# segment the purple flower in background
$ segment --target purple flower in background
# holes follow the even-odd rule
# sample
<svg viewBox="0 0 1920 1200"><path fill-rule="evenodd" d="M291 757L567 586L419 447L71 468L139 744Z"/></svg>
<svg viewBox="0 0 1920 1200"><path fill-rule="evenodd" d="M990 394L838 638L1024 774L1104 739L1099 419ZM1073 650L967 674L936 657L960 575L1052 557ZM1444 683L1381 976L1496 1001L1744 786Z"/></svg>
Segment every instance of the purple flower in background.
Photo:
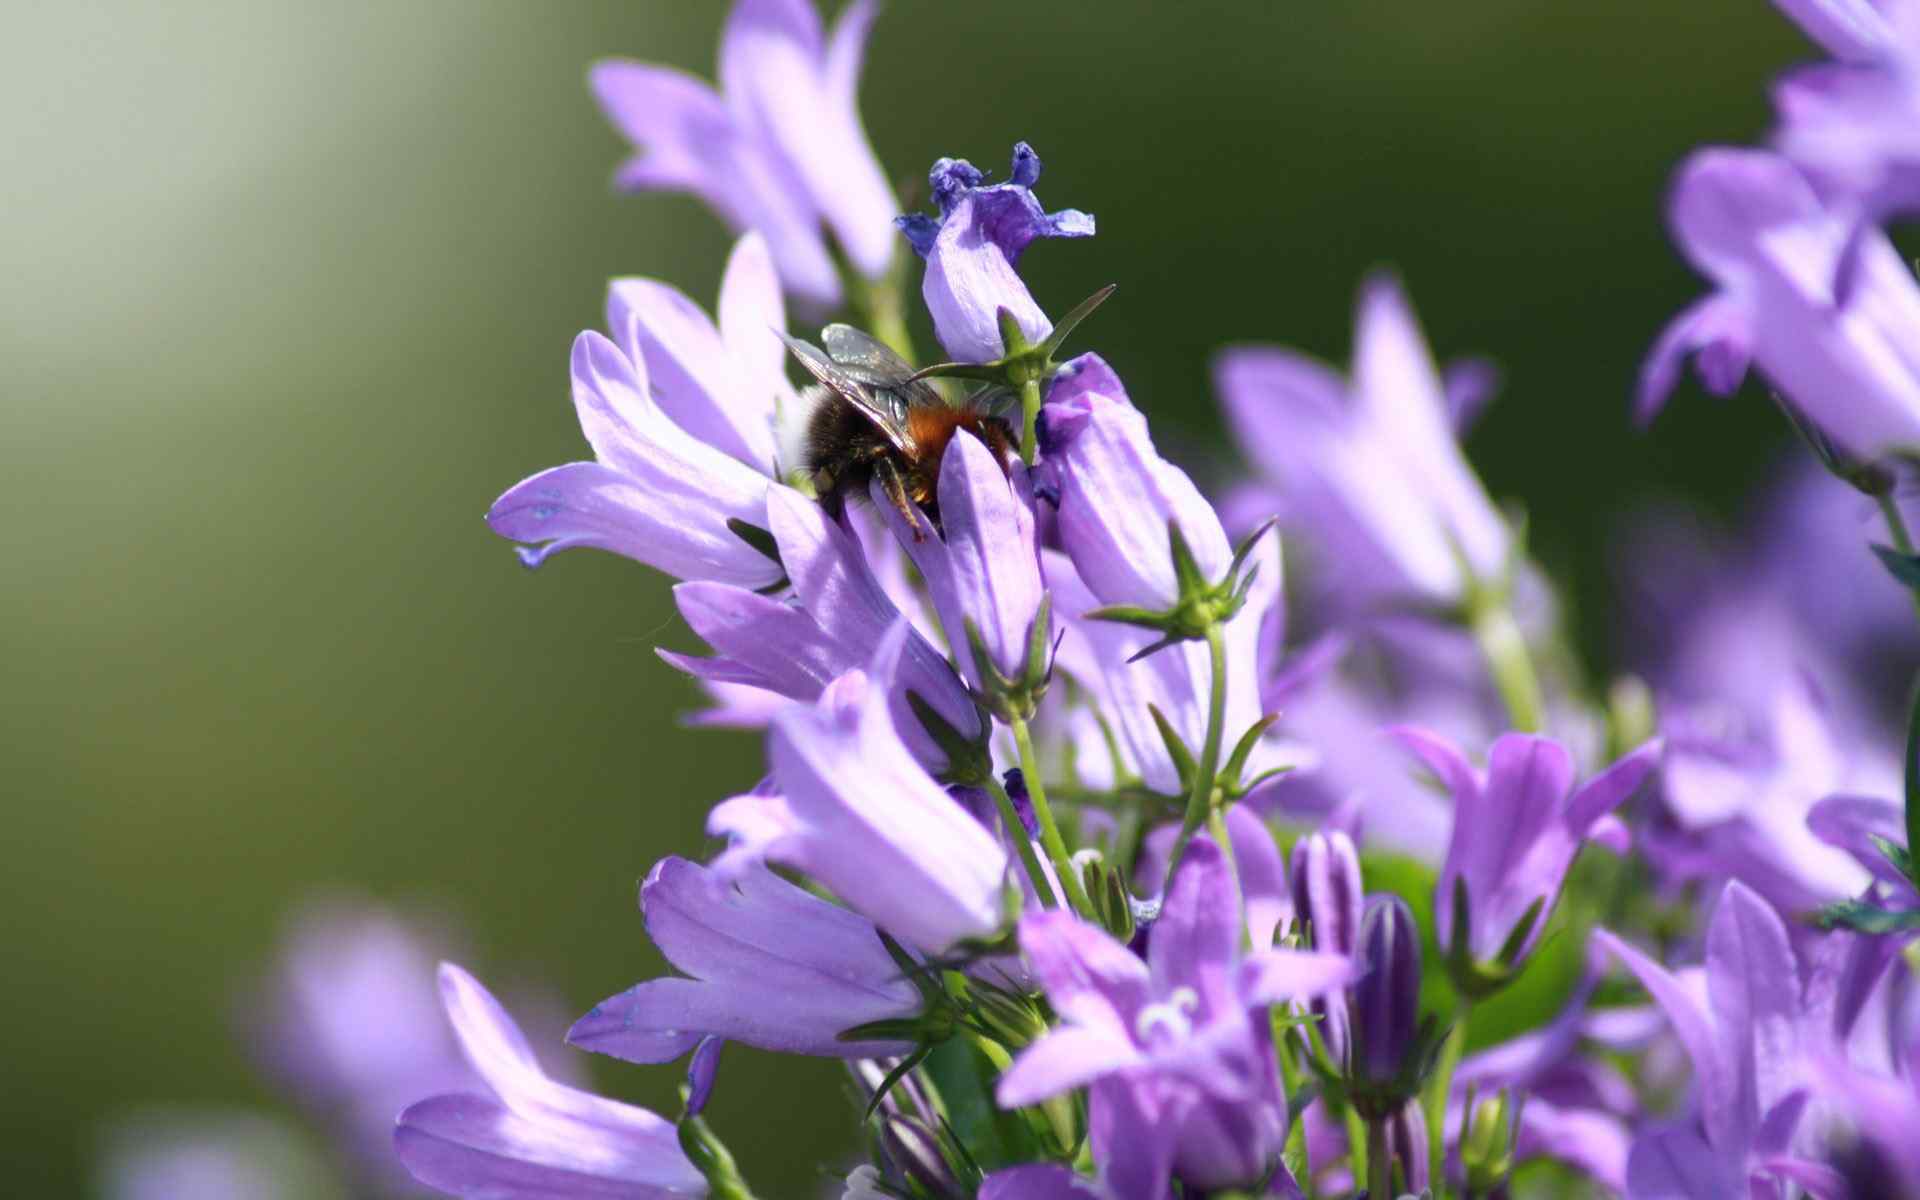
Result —
<svg viewBox="0 0 1920 1200"><path fill-rule="evenodd" d="M893 253L893 221L899 209L862 128L857 111L857 90L866 42L878 5L871 0L854 0L828 36L810 0L738 0L723 32L719 62L720 90L675 68L618 60L601 61L591 70L590 85L606 116L639 151L617 172L616 183L624 189L684 191L699 197L734 229L764 236L787 290L814 308L831 309L841 303L841 284L825 232L865 278L876 279L886 272Z"/></svg>
<svg viewBox="0 0 1920 1200"><path fill-rule="evenodd" d="M1859 227L1823 204L1806 178L1787 159L1762 151L1716 148L1698 152L1681 168L1669 207L1673 236L1685 256L1719 288L1711 298L1683 312L1661 335L1643 369L1638 405L1640 419L1651 419L1670 392L1686 355L1706 352L1726 368L1709 367L1705 382L1723 394L1737 385L1749 356L1803 419L1815 426L1847 459L1866 463L1920 444L1920 286L1894 245L1877 229Z"/></svg>
<svg viewBox="0 0 1920 1200"><path fill-rule="evenodd" d="M481 1200L587 1195L622 1195L641 1199L706 1195L706 1180L682 1152L674 1124L647 1110L613 1101L554 1082L541 1069L515 1022L477 980L456 965L442 964L439 980L449 1019L485 1089L435 1096L401 1112L393 1141L402 1162L418 1181L451 1194Z"/></svg>
<svg viewBox="0 0 1920 1200"><path fill-rule="evenodd" d="M1707 934L1705 995L1609 931L1596 931L1595 940L1633 972L1664 1012L1693 1065L1696 1120L1639 1135L1626 1165L1629 1195L1715 1199L1737 1195L1778 1196L1779 1181L1801 1180L1804 1166L1793 1143L1809 1098L1800 1055L1819 1047L1822 1029L1779 915L1756 894L1736 880L1723 890Z"/></svg>
<svg viewBox="0 0 1920 1200"><path fill-rule="evenodd" d="M1102 1182L1117 1200L1162 1200L1172 1174L1191 1187L1210 1189L1252 1182L1275 1164L1289 1117L1276 1073L1267 1008L1277 1002L1316 995L1343 984L1352 968L1342 955L1270 949L1239 954L1242 923L1232 876L1220 850L1202 836L1190 845L1150 934L1145 962L1107 935L1061 910L1029 915L1020 924L1021 947L1063 1023L1024 1051L997 1084L1002 1107L1021 1107L1090 1084L1090 1134Z"/></svg>
<svg viewBox="0 0 1920 1200"><path fill-rule="evenodd" d="M1041 579L1031 485L1024 465L1004 466L980 439L963 432L950 440L940 468L941 527L935 531L915 509L912 527L875 485L875 510L881 513L925 580L949 646L967 683L986 696L996 695L1000 679L1017 684L1027 673L1035 633L1043 649L1051 651L1050 630L1035 628L1045 596ZM976 661L975 642L986 661Z"/></svg>
<svg viewBox="0 0 1920 1200"><path fill-rule="evenodd" d="M692 977L652 979L601 1003L572 1027L567 1040L579 1047L639 1063L669 1062L714 1035L773 1051L837 1057L865 1057L904 1054L911 1046L898 1043L842 1041L840 1032L875 1020L912 1018L922 1007L920 994L890 956L872 922L794 886L760 866L747 867L729 881L695 863L671 856L655 866L640 891L648 935L673 966Z"/></svg>
<svg viewBox="0 0 1920 1200"><path fill-rule="evenodd" d="M767 496L767 520L794 593L791 599L771 597L736 585L713 582L684 583L673 589L677 606L690 627L718 653L703 659L660 650L663 659L704 681L746 685L800 701L814 701L833 679L869 663L875 647L903 619L853 534L828 518L820 505L783 486L775 486ZM944 655L915 630L907 630L895 686L887 695L894 726L916 759L933 771L945 771L949 765L945 751L924 727L907 697L916 696L966 741L978 741L985 733L976 704Z"/></svg>
<svg viewBox="0 0 1920 1200"><path fill-rule="evenodd" d="M97 1172L96 1194L106 1200L293 1200L325 1194L336 1187L316 1153L292 1131L273 1120L247 1113L165 1113L144 1114L116 1124L107 1136Z"/></svg>
<svg viewBox="0 0 1920 1200"><path fill-rule="evenodd" d="M767 491L776 472L774 423L783 406L793 402L776 356L780 348L771 331L785 325L763 245L751 236L736 246L720 301L724 327L717 331L695 305L667 286L646 280L617 281L609 293L608 315L614 341L589 330L575 339L571 361L573 398L582 429L596 458L548 469L518 483L494 502L486 521L501 536L538 546L520 550L523 561L535 567L556 551L582 546L611 550L681 579L715 580L749 588L765 588L781 580L780 566L737 534L729 521L765 530Z"/></svg>
<svg viewBox="0 0 1920 1200"><path fill-rule="evenodd" d="M987 937L1000 927L1002 891L1009 859L1006 849L918 764L899 738L889 713L889 694L898 688L898 663L909 632L904 620L881 641L870 674L855 670L829 684L815 705L790 708L774 717L768 743L775 795L745 795L723 802L710 814L709 831L733 841L716 865L728 874L762 859L804 871L887 932L914 947L936 954L966 939Z"/></svg>
<svg viewBox="0 0 1920 1200"><path fill-rule="evenodd" d="M1627 830L1611 813L1635 792L1659 759L1658 742L1639 747L1576 789L1573 757L1557 742L1538 736L1508 733L1493 742L1485 772L1476 769L1457 746L1428 731L1401 726L1393 734L1433 771L1454 797L1454 826L1435 896L1436 933L1441 946L1465 950L1472 963L1516 967L1539 940L1574 857L1590 838L1622 853L1626 847ZM1469 907L1463 914L1455 909L1456 889L1462 891Z"/></svg>
<svg viewBox="0 0 1920 1200"><path fill-rule="evenodd" d="M965 160L941 158L930 171L928 180L939 215L911 214L898 220L912 247L927 262L921 291L942 346L958 362L991 362L1005 354L998 314L1003 308L1010 312L1029 343L1040 343L1053 327L1015 270L1022 253L1036 239L1046 237L1084 238L1095 234L1093 217L1072 209L1046 214L1031 190L1041 173L1041 162L1030 146L1023 142L1015 144L1009 182L983 187L984 174Z"/></svg>
<svg viewBox="0 0 1920 1200"><path fill-rule="evenodd" d="M1356 321L1351 377L1345 379L1323 363L1291 350L1256 346L1227 350L1215 360L1215 384L1237 441L1260 477L1235 503L1236 509L1281 515L1288 528L1310 536L1328 564L1328 586L1354 606L1390 600L1449 605L1460 603L1474 581L1501 579L1512 555L1511 534L1465 460L1455 437L1452 411L1470 406L1464 392L1483 390L1484 371L1454 374L1456 400L1449 402L1447 381L1435 366L1408 302L1394 279L1376 275L1362 289Z"/></svg>
<svg viewBox="0 0 1920 1200"><path fill-rule="evenodd" d="M1182 599L1175 574L1169 527L1178 526L1205 581L1217 584L1227 573L1234 552L1217 514L1183 470L1159 456L1152 443L1145 418L1124 396L1097 391L1111 372L1083 371L1052 387L1042 413L1041 445L1050 480L1058 490L1057 525L1059 540L1089 590L1105 605L1131 605L1158 611L1173 609Z"/></svg>
<svg viewBox="0 0 1920 1200"><path fill-rule="evenodd" d="M1777 5L1838 60L1792 71L1776 84L1773 95L1782 122L1775 135L1776 146L1805 169L1836 205L1857 208L1867 220L1920 207L1920 5L1908 0L1776 0Z"/></svg>

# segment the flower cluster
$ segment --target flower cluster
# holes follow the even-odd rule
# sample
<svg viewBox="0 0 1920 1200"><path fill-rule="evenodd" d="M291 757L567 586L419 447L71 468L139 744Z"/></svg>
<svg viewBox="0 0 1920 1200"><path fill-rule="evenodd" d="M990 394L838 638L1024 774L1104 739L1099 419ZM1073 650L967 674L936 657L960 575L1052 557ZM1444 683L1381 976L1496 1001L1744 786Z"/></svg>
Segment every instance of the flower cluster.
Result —
<svg viewBox="0 0 1920 1200"><path fill-rule="evenodd" d="M1550 582L1468 461L1460 439L1498 381L1480 360L1437 365L1400 283L1384 274L1362 285L1350 370L1277 347L1234 347L1216 361L1216 387L1250 471L1216 501L1155 447L1147 412L1088 341L1105 291L1073 307L1042 303L1018 271L1033 242L1094 235L1092 216L1039 203L1040 157L1022 142L1001 181L959 158L933 164L930 212L901 216L859 123L854 92L873 5L855 0L829 34L807 0L738 0L722 39L718 90L667 67L607 62L591 78L602 108L636 147L621 186L694 192L739 232L713 315L658 280L615 280L605 321L573 343L572 399L593 458L545 470L508 489L487 516L531 566L574 546L614 551L673 577L676 607L708 653L659 652L711 696L703 721L751 731L765 746L760 783L711 807L712 859L660 858L639 890L645 930L671 966L581 1015L566 1041L633 1064L687 1063L682 1112L666 1117L556 1081L495 997L459 966L440 967L439 994L466 1062L449 1066L440 1041L371 1054L368 1071L430 1066L353 1092L404 1100L394 1147L413 1180L460 1197L791 1195L793 1180L756 1180L703 1117L723 1048L845 1059L866 1159L832 1163L846 1198L1498 1197L1520 1186L1653 1198L1920 1196L1920 990L1906 944L1920 927L1920 882L1907 848L1920 813L1920 713L1897 723L1886 680L1920 658L1920 568L1900 501L1920 451L1920 286L1880 225L1920 205L1920 0L1778 0L1833 60L1785 78L1771 148L1702 150L1681 169L1670 209L1675 240L1716 289L1669 324L1647 358L1637 411L1651 417L1690 358L1710 391L1761 373L1832 479L1794 475L1736 550L1663 513L1626 552L1637 672L1597 687L1573 664ZM322 1051L361 1018L339 975L302 991ZM942 361L916 358L898 283L916 257ZM1849 484L1878 505L1877 529L1845 503ZM1282 562L1300 578L1290 621Z"/></svg>

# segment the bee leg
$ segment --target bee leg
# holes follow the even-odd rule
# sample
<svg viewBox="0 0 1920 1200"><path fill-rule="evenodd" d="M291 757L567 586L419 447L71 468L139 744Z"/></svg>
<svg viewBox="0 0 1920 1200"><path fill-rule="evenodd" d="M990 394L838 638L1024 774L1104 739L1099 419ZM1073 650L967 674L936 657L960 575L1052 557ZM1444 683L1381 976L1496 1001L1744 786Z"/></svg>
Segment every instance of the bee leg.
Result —
<svg viewBox="0 0 1920 1200"><path fill-rule="evenodd" d="M908 494L904 479L896 466L890 459L883 457L875 461L875 475L887 497L911 529L915 542L925 541L923 516Z"/></svg>

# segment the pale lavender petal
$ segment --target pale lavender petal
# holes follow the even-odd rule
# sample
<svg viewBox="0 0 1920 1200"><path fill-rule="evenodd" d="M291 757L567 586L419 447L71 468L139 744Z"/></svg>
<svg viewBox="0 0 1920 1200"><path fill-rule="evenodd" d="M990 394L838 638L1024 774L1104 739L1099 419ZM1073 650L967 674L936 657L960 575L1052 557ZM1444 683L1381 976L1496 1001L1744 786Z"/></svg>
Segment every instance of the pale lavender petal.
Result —
<svg viewBox="0 0 1920 1200"><path fill-rule="evenodd" d="M1242 931L1235 879L1222 850L1206 835L1194 837L1177 867L1148 940L1148 958L1157 992L1167 994L1184 986L1200 998L1203 1013L1216 1013L1238 1003L1232 976Z"/></svg>
<svg viewBox="0 0 1920 1200"><path fill-rule="evenodd" d="M607 294L608 329L630 360L644 363L652 398L675 424L699 441L715 447L768 476L773 472L775 449L773 424L775 395L768 387L764 368L759 378L750 377L706 312L677 289L657 280L641 278L614 279Z"/></svg>
<svg viewBox="0 0 1920 1200"><path fill-rule="evenodd" d="M395 1133L395 1151L414 1178L445 1193L477 1200L553 1200L557 1197L602 1198L609 1200L664 1200L703 1193L705 1181L680 1150L672 1126L661 1120L659 1133L638 1137L633 1130L582 1123L551 1125L529 1120L488 1097L449 1094L423 1101L401 1113Z"/></svg>
<svg viewBox="0 0 1920 1200"><path fill-rule="evenodd" d="M1463 438L1476 422L1487 404L1498 390L1502 381L1502 373L1497 364L1488 359L1468 358L1449 363L1442 372L1443 389L1450 426L1457 438Z"/></svg>
<svg viewBox="0 0 1920 1200"><path fill-rule="evenodd" d="M691 630L723 657L719 660L688 660L678 655L668 660L705 678L716 678L715 664L727 667L722 681L751 684L797 700L814 700L831 680L855 665L841 647L830 641L808 613L785 602L731 585L701 582L677 585L673 592L677 608Z"/></svg>
<svg viewBox="0 0 1920 1200"><path fill-rule="evenodd" d="M1097 1200L1106 1195L1090 1180L1066 1167L1050 1164L1016 1166L995 1171L985 1176L978 1193L978 1200Z"/></svg>
<svg viewBox="0 0 1920 1200"><path fill-rule="evenodd" d="M1096 1082L1090 1090L1088 1107L1089 1139L1098 1168L1100 1182L1116 1200L1160 1200L1168 1194L1179 1114L1178 1107L1148 1083L1112 1076Z"/></svg>
<svg viewBox="0 0 1920 1200"><path fill-rule="evenodd" d="M1602 1185L1617 1192L1627 1189L1627 1168L1632 1142L1626 1126L1619 1118L1600 1112L1558 1107L1536 1096L1528 1096L1521 1108L1516 1153L1524 1159L1542 1155L1573 1166Z"/></svg>
<svg viewBox="0 0 1920 1200"><path fill-rule="evenodd" d="M1821 800L1808 811L1807 826L1823 841L1846 850L1880 881L1896 887L1909 889L1913 886L1872 840L1876 836L1899 846L1906 842L1903 806L1895 802L1867 796L1839 795Z"/></svg>
<svg viewBox="0 0 1920 1200"><path fill-rule="evenodd" d="M960 202L942 229L926 262L921 292L941 344L951 358L963 362L991 362L1005 355L998 314L1003 309L1009 312L1029 343L1043 342L1053 327L1000 247L981 231L973 197Z"/></svg>
<svg viewBox="0 0 1920 1200"><path fill-rule="evenodd" d="M1755 1113L1743 1118L1734 1108L1735 1099L1730 1090L1736 1086L1734 1075L1739 1066L1727 1061L1715 1022L1688 989L1664 967L1603 928L1592 934L1597 947L1616 956L1639 980L1666 1015L1669 1022L1692 1062L1704 1122L1715 1145L1741 1145Z"/></svg>
<svg viewBox="0 0 1920 1200"><path fill-rule="evenodd" d="M1780 915L1748 887L1734 880L1723 891L1707 936L1709 994L1724 1061L1733 1068L1719 1101L1730 1110L1741 1140L1716 1145L1745 1145L1761 1116L1792 1091L1798 1074L1800 990L1800 974Z"/></svg>
<svg viewBox="0 0 1920 1200"><path fill-rule="evenodd" d="M1035 977L1062 1018L1084 1028L1100 1030L1117 1039L1131 1038L1135 1020L1149 998L1150 972L1146 963L1101 931L1083 923L1069 913L1054 911L1029 914L1021 920L1019 930L1021 949Z"/></svg>
<svg viewBox="0 0 1920 1200"><path fill-rule="evenodd" d="M1106 1074L1142 1064L1146 1056L1130 1041L1105 1028L1072 1025L1054 1029L1026 1048L999 1079L995 1091L996 1102L1003 1108L1014 1108L1032 1104L1088 1084Z"/></svg>
<svg viewBox="0 0 1920 1200"><path fill-rule="evenodd" d="M1895 36L1884 15L1868 0L1774 0L1775 5L1813 40L1838 58L1856 60L1872 58L1886 50Z"/></svg>
<svg viewBox="0 0 1920 1200"><path fill-rule="evenodd" d="M1745 1180L1726 1156L1711 1148L1696 1135L1683 1129L1643 1135L1635 1142L1627 1162L1627 1192L1635 1200L1726 1200L1745 1194Z"/></svg>
<svg viewBox="0 0 1920 1200"><path fill-rule="evenodd" d="M1634 419L1643 426L1654 419L1678 383L1684 362L1692 356L1702 384L1714 395L1728 395L1739 388L1752 357L1752 316L1745 302L1717 293L1694 303L1672 319L1659 335L1642 366L1636 392Z"/></svg>
<svg viewBox="0 0 1920 1200"><path fill-rule="evenodd" d="M1349 982L1355 973L1353 960L1344 955L1324 952L1281 949L1251 951L1239 967L1239 990L1244 1003L1254 1006L1272 1004L1294 999L1312 999Z"/></svg>
<svg viewBox="0 0 1920 1200"><path fill-rule="evenodd" d="M1625 755L1579 788L1568 802L1565 811L1565 825L1573 836L1580 837L1603 816L1609 814L1635 792L1657 764L1664 745L1657 739L1644 744Z"/></svg>
<svg viewBox="0 0 1920 1200"><path fill-rule="evenodd" d="M752 232L736 242L725 267L717 307L719 331L727 353L745 390L740 397L722 397L722 401L757 438L758 425L765 425L770 439L777 443L780 419L798 413L800 401L786 373L788 352L778 335L787 329L785 305L775 264L763 236ZM775 463L782 472L797 464Z"/></svg>
<svg viewBox="0 0 1920 1200"><path fill-rule="evenodd" d="M708 1036L701 1041L689 1059L687 1075L687 1095L685 1110L688 1116L699 1116L704 1110L717 1080L720 1056L726 1044L725 1039L718 1036Z"/></svg>

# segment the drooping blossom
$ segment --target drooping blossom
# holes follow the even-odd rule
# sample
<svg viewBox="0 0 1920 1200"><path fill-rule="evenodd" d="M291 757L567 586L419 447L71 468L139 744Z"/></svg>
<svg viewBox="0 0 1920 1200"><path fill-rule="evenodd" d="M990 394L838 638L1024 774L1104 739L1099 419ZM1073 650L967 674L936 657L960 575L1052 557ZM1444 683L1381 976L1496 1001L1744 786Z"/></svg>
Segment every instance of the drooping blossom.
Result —
<svg viewBox="0 0 1920 1200"><path fill-rule="evenodd" d="M1436 934L1443 949L1462 944L1474 963L1500 962L1511 938L1521 937L1504 966L1518 965L1540 939L1574 858L1588 840L1600 842L1619 852L1626 850L1626 827L1611 813L1635 792L1659 760L1660 746L1656 741L1633 751L1576 789L1574 759L1562 745L1546 737L1507 733L1492 743L1485 771L1476 768L1460 749L1432 732L1402 726L1394 735L1432 770L1454 798L1454 825L1435 895ZM1468 911L1456 909L1456 893L1463 891Z"/></svg>
<svg viewBox="0 0 1920 1200"><path fill-rule="evenodd" d="M1454 605L1462 601L1473 582L1502 579L1512 554L1512 537L1456 442L1446 379L1435 365L1402 289L1391 277L1375 276L1362 289L1356 321L1352 370L1345 378L1323 363L1291 350L1266 347L1231 348L1215 360L1215 385L1237 443L1258 477L1234 503L1242 510L1280 514L1286 527L1312 541L1326 570L1326 586L1347 605L1365 608L1384 602ZM1455 375L1456 389L1480 384L1477 375Z"/></svg>
<svg viewBox="0 0 1920 1200"><path fill-rule="evenodd" d="M898 666L909 632L904 620L881 641L869 672L855 670L830 683L815 704L787 709L773 719L767 746L775 794L736 796L713 809L708 830L733 841L717 864L729 872L762 860L794 867L823 884L855 910L909 946L936 953L966 939L987 937L1000 926L1002 888L1009 860L1006 849L916 762L897 734L889 711L889 693L898 687Z"/></svg>
<svg viewBox="0 0 1920 1200"><path fill-rule="evenodd" d="M1001 1077L996 1092L1003 1107L1033 1103L1090 1084L1090 1132L1102 1183L1117 1200L1161 1200L1172 1176L1203 1190L1252 1182L1274 1167L1289 1118L1275 1068L1267 1008L1276 1002L1320 994L1345 982L1351 967L1342 955L1269 949L1240 954L1243 920L1225 856L1203 836L1190 845L1151 933L1145 962L1104 933L1061 911L1031 914L1021 920L1020 945L1063 1023L1029 1047Z"/></svg>
<svg viewBox="0 0 1920 1200"><path fill-rule="evenodd" d="M1697 152L1680 170L1669 207L1671 231L1683 254L1718 290L1674 319L1660 336L1643 367L1637 410L1642 421L1652 418L1671 391L1687 356L1700 356L1706 386L1724 394L1738 385L1750 359L1790 406L1853 464L1873 464L1920 443L1920 285L1894 245L1879 229L1855 226L1844 213L1824 205L1808 179L1786 159L1765 151L1714 148Z"/></svg>
<svg viewBox="0 0 1920 1200"><path fill-rule="evenodd" d="M712 581L685 582L674 589L675 602L690 628L717 652L709 658L660 651L664 660L706 682L749 686L793 700L813 702L833 679L868 664L877 645L904 618L871 566L857 536L827 517L820 505L783 486L773 487L767 496L767 521L793 592L790 597L769 596L737 585ZM947 658L911 627L904 635L897 684L886 696L895 729L919 762L937 772L948 768L947 753L928 732L908 697L915 697L968 743L978 741L984 733L976 704ZM771 709L756 715L769 720Z"/></svg>
<svg viewBox="0 0 1920 1200"><path fill-rule="evenodd" d="M1781 1197L1784 1185L1801 1180L1808 1166L1796 1152L1795 1137L1810 1096L1800 1056L1821 1046L1825 1028L1809 1000L1809 991L1779 915L1750 889L1735 880L1722 891L1707 935L1704 993L1609 931L1596 931L1596 942L1631 970L1664 1012L1694 1070L1693 1117L1673 1126L1652 1128L1637 1137L1627 1163L1628 1194L1706 1200L1738 1195Z"/></svg>
<svg viewBox="0 0 1920 1200"><path fill-rule="evenodd" d="M916 509L911 524L875 489L876 505L924 579L955 662L970 687L990 696L997 678L1018 682L1027 670L1044 594L1039 560L1032 489L1025 466L1001 464L982 440L962 432L949 441L942 460L939 488L941 524L938 530ZM1050 654L1053 641L1047 629L1039 629L1039 646ZM975 661L975 640L986 661Z"/></svg>
<svg viewBox="0 0 1920 1200"><path fill-rule="evenodd" d="M922 1007L921 997L886 950L873 923L779 878L763 867L747 867L728 880L695 863L671 856L657 864L640 889L648 936L671 964L688 975L651 980L600 1003L568 1032L571 1044L638 1063L666 1062L689 1052L710 1035L774 1051L838 1057L897 1055L912 1047L898 1043L844 1041L841 1032L871 1021L912 1018Z"/></svg>
<svg viewBox="0 0 1920 1200"><path fill-rule="evenodd" d="M1029 343L1039 344L1052 330L1052 325L1015 270L1025 249L1038 238L1080 238L1093 236L1096 226L1091 215L1070 209L1047 214L1031 190L1041 174L1041 161L1027 143L1016 143L1008 182L986 186L984 173L963 159L941 158L930 171L929 183L938 215L912 214L898 221L911 246L927 262L921 291L942 347L957 361L979 363L997 360L1006 352L999 322L1000 309L1008 310Z"/></svg>
<svg viewBox="0 0 1920 1200"><path fill-rule="evenodd" d="M756 232L765 239L786 289L814 309L837 308L843 293L832 250L837 247L866 279L884 275L894 252L893 221L899 209L858 118L857 91L868 35L878 7L874 0L853 0L828 34L811 0L737 0L721 37L718 89L676 68L622 60L603 60L591 70L590 85L605 115L637 150L614 177L622 189L680 191L698 196L735 230Z"/></svg>
<svg viewBox="0 0 1920 1200"><path fill-rule="evenodd" d="M1780 117L1774 144L1818 181L1830 205L1858 211L1865 220L1920 210L1920 5L1910 0L1775 0L1778 6L1834 57L1831 61L1792 70L1774 85L1773 98Z"/></svg>
<svg viewBox="0 0 1920 1200"><path fill-rule="evenodd" d="M486 989L462 968L443 963L439 980L448 1015L465 1053L485 1087L427 1098L401 1112L393 1141L402 1162L418 1181L447 1193L476 1200L529 1200L570 1195L620 1195L646 1200L706 1195L706 1180L682 1152L674 1124L651 1112L557 1083L544 1074L517 1025Z"/></svg>
<svg viewBox="0 0 1920 1200"><path fill-rule="evenodd" d="M618 281L609 293L608 318L614 339L589 330L574 341L571 363L573 401L595 459L551 468L518 483L495 501L486 518L496 534L530 545L519 553L533 567L557 551L586 545L612 551L681 579L716 580L755 590L780 581L781 567L728 523L737 522L765 531L767 492L777 471L775 421L790 398L770 330L785 327L778 294L761 240L750 235L736 246L723 288L719 331L688 299L665 285L643 280Z"/></svg>

